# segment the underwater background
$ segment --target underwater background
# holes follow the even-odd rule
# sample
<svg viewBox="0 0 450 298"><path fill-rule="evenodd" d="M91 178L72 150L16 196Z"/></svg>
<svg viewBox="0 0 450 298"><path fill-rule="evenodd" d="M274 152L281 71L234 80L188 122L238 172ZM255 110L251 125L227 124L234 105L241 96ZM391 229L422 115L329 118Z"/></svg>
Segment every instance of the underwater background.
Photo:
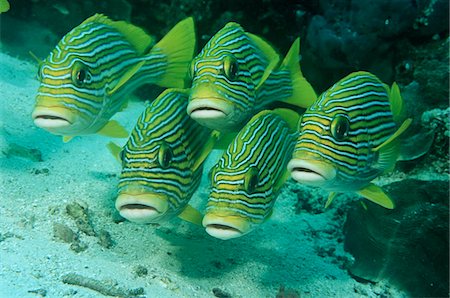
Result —
<svg viewBox="0 0 450 298"><path fill-rule="evenodd" d="M1 172L0 197L0 297L384 297L449 297L449 291L449 71L449 2L444 0L314 1L144 1L50 1L31 0L27 1L10 1L10 9L0 15ZM106 148L110 138L97 135L77 137L67 143L34 125L31 116L39 84L37 79L38 65L29 52L43 60L65 34L95 13L102 13L114 20L124 20L143 28L159 40L179 21L189 16L194 18L197 36L197 54L209 39L228 22L233 21L266 40L284 56L295 39L301 37L301 65L303 74L319 94L350 72L368 70L389 85L395 81L399 85L412 125L402 141L408 149L409 160L397 162L395 170L375 180L396 200L397 208L389 211L367 201L362 205L357 194L343 193L326 209L327 192L288 180L281 190L270 219L252 232L239 238L223 241L209 236L203 229L176 218L160 224L137 225L122 218L114 207L121 167ZM142 101L154 99L165 89L147 84L136 91L133 100L125 110L113 117L131 131L143 109ZM193 206L203 210L208 193L209 182L206 173L191 201ZM222 152L214 150L205 167L205 174Z"/></svg>

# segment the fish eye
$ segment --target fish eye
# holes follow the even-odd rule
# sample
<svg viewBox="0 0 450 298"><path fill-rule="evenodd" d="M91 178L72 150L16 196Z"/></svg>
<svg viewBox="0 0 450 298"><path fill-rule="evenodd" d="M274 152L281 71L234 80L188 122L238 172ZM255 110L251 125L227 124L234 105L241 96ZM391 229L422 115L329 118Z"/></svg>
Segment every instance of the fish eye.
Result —
<svg viewBox="0 0 450 298"><path fill-rule="evenodd" d="M80 87L84 85L90 81L91 77L91 76L87 68L87 67L80 63L76 64L72 72L72 80L75 85L79 87Z"/></svg>
<svg viewBox="0 0 450 298"><path fill-rule="evenodd" d="M223 69L226 77L230 80L234 81L236 78L238 73L239 67L238 63L235 57L230 55L227 55L224 59L223 65Z"/></svg>
<svg viewBox="0 0 450 298"><path fill-rule="evenodd" d="M158 153L158 161L160 166L165 169L168 168L171 162L173 157L173 153L169 145L165 142L163 142L160 146Z"/></svg>
<svg viewBox="0 0 450 298"><path fill-rule="evenodd" d="M251 167L247 173L244 180L244 185L245 189L249 194L254 192L259 182L259 175L258 170L255 166Z"/></svg>
<svg viewBox="0 0 450 298"><path fill-rule="evenodd" d="M337 115L332 121L330 127L331 133L334 139L341 141L345 139L348 135L350 128L350 124L349 120L346 116L342 115Z"/></svg>

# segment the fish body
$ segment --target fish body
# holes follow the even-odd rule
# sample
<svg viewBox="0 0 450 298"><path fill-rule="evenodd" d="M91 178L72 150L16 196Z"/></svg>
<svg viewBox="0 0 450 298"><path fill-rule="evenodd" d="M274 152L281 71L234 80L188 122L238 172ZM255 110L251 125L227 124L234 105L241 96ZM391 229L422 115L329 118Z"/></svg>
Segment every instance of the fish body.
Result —
<svg viewBox="0 0 450 298"><path fill-rule="evenodd" d="M278 101L285 101L304 108L311 104L316 98L314 91L301 72L299 62L299 38L295 41L285 59L281 62L278 54L267 42L255 35L244 31L239 24L230 22L213 36L191 63L192 88L187 111L190 116L203 125L222 132L236 132L246 124L251 117L271 104Z"/></svg>
<svg viewBox="0 0 450 298"><path fill-rule="evenodd" d="M310 106L302 116L298 138L293 155L288 167L293 179L304 184L321 187L332 192L327 203L329 204L337 192L354 191L375 202L387 208L393 208L394 204L390 199L381 189L370 182L375 178L393 168L399 153L399 144L398 137L408 126L412 119L408 119L400 125L404 115L404 108L398 88L395 83L391 89L380 81L376 76L370 73L361 71L353 73L340 80L320 96L314 104Z"/></svg>
<svg viewBox="0 0 450 298"><path fill-rule="evenodd" d="M294 126L288 123L278 114L272 111L262 111L256 115L246 124L229 145L223 155L211 171L211 190L203 222L206 232L212 236L224 240L239 237L250 232L270 217L278 192L288 176L286 166L292 154L297 134L295 129L296 119Z"/></svg>
<svg viewBox="0 0 450 298"><path fill-rule="evenodd" d="M103 15L97 14L89 18L66 34L39 67L38 76L40 84L32 117L36 125L52 133L65 136L74 136L98 133L115 137L125 137L129 135L117 123L108 121L112 116L126 106L126 96L143 83L151 83L166 87L183 88L189 65L194 53L195 41L194 27L192 18L188 18L178 23L162 40L155 44L154 39L139 28L123 21L112 21Z"/></svg>
<svg viewBox="0 0 450 298"><path fill-rule="evenodd" d="M212 148L214 139L210 130L193 121L185 112L187 104L188 91L180 89L167 89L158 98L151 102L140 117L121 153L122 168L118 188L118 195L115 205L121 215L132 222L141 223L147 223L160 222L178 215L186 210L193 211L187 207L188 202L200 182L204 160ZM196 223L201 224L201 218L197 216Z"/></svg>

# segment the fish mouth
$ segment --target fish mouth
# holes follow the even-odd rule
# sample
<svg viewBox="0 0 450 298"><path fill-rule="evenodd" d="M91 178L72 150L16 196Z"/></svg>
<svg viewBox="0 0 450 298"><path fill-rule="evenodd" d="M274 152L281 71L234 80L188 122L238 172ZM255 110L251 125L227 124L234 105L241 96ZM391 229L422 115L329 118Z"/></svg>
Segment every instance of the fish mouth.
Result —
<svg viewBox="0 0 450 298"><path fill-rule="evenodd" d="M161 218L166 214L169 208L168 201L165 197L152 194L137 194L120 193L116 200L115 207L119 212L121 216L128 220L132 222L141 224L154 223L159 222Z"/></svg>
<svg viewBox="0 0 450 298"><path fill-rule="evenodd" d="M46 129L55 129L64 128L68 127L72 125L72 120L68 113L62 110L54 108L38 107L32 112L32 118L35 125L41 128Z"/></svg>
<svg viewBox="0 0 450 298"><path fill-rule="evenodd" d="M287 166L288 170L291 174L291 177L296 181L300 183L315 186L322 186L328 183L336 177L336 170L333 166L326 162L322 161L315 160L297 159L292 159Z"/></svg>
<svg viewBox="0 0 450 298"><path fill-rule="evenodd" d="M187 107L187 112L189 116L195 120L208 120L221 119L225 118L229 115L231 111L231 107L223 101L223 99L211 97L212 98L192 98Z"/></svg>
<svg viewBox="0 0 450 298"><path fill-rule="evenodd" d="M250 230L250 224L241 217L239 216L219 216L221 215L207 213L203 219L202 224L205 228L207 233L211 236L223 240L227 240L240 237L249 232Z"/></svg>

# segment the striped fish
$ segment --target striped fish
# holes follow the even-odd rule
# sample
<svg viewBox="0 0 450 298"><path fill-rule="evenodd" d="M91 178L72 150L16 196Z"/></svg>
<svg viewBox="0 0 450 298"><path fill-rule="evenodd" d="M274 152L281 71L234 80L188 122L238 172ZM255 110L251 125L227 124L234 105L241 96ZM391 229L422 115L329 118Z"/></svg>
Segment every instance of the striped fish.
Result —
<svg viewBox="0 0 450 298"><path fill-rule="evenodd" d="M191 63L192 90L187 111L190 116L203 125L222 132L239 131L253 115L262 110L272 106L275 102L284 102L305 108L314 102L316 95L310 84L303 77L299 64L299 38L294 42L285 59L281 63L279 56L269 44L260 38L250 33L245 32L238 23L229 23L214 35Z"/></svg>
<svg viewBox="0 0 450 298"><path fill-rule="evenodd" d="M398 156L400 143L398 138L409 126L411 119L405 119L403 102L398 87L394 82L392 89L384 84L375 76L367 72L355 72L342 79L322 94L314 104L308 108L302 117L300 128L300 132L292 159L289 163L288 167L293 179L301 183L321 187L331 192L326 207L330 204L337 192L353 191L370 200L386 208L394 208L394 203L379 187L371 183L374 178L393 169Z"/></svg>
<svg viewBox="0 0 450 298"><path fill-rule="evenodd" d="M126 95L142 84L151 83L166 87L183 88L193 54L196 41L192 17L180 22L160 41L155 46L153 38L137 27L123 21L112 21L102 14L95 14L67 33L44 61L40 63L38 74L40 84L32 117L35 125L55 134L67 136L66 140L73 136L97 133L114 137L127 137L128 133L116 122L108 120L126 105Z"/></svg>
<svg viewBox="0 0 450 298"><path fill-rule="evenodd" d="M289 176L286 167L294 148L297 135L296 129L298 114L278 108L277 112L271 111L263 111L254 116L235 137L211 172L211 182L212 186L203 221L207 233L214 237L224 240L239 237L251 231L270 217L278 193L282 185ZM278 114L283 110L283 118ZM293 119L287 122L282 119Z"/></svg>
<svg viewBox="0 0 450 298"><path fill-rule="evenodd" d="M189 200L199 184L203 166L203 162L211 150L215 141L210 130L193 121L185 112L189 91L180 89L169 89L164 92L148 106L140 117L129 139L120 154L122 167L118 188L118 195L115 205L121 215L132 222L141 223L149 223L160 222L177 215L186 220L201 224L201 215L191 207L187 205Z"/></svg>

